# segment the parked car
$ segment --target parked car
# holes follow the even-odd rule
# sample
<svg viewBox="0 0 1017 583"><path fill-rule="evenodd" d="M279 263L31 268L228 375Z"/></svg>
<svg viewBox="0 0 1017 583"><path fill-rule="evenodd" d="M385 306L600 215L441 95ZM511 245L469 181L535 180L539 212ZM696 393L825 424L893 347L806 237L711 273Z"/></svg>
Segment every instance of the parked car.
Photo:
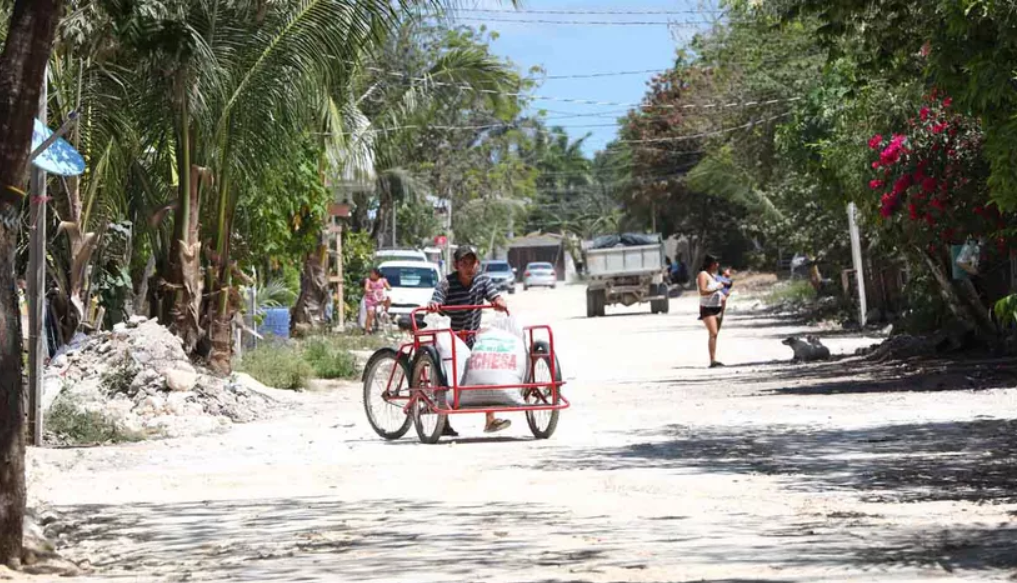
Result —
<svg viewBox="0 0 1017 583"><path fill-rule="evenodd" d="M516 269L512 268L508 261L496 260L483 261L483 273L486 273L499 291L506 291L510 294L515 294L515 288Z"/></svg>
<svg viewBox="0 0 1017 583"><path fill-rule="evenodd" d="M424 252L414 249L383 249L375 252L375 260L379 262L398 261L412 261L427 262L428 259Z"/></svg>
<svg viewBox="0 0 1017 583"><path fill-rule="evenodd" d="M534 286L538 286L555 288L557 283L557 276L554 267L551 263L543 262L533 262L526 265L523 277L524 291Z"/></svg>
<svg viewBox="0 0 1017 583"><path fill-rule="evenodd" d="M407 317L415 309L425 306L430 302L435 288L441 280L441 275L437 266L429 261L388 261L380 264L379 269L392 288L389 294L391 301L390 314L399 317Z"/></svg>

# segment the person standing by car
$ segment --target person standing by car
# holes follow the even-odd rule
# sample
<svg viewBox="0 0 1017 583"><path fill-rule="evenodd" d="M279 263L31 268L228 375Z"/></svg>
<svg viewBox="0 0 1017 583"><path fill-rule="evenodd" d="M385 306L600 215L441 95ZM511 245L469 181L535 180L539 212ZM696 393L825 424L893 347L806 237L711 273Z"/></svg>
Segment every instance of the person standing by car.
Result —
<svg viewBox="0 0 1017 583"><path fill-rule="evenodd" d="M725 284L718 279L719 262L717 258L710 255L705 256L702 268L697 277L697 283L700 299L700 319L704 324L709 334L708 346L710 361L710 368L725 366L716 360L716 352L717 340L721 325L721 318L726 304L727 296L724 292Z"/></svg>
<svg viewBox="0 0 1017 583"><path fill-rule="evenodd" d="M454 271L442 280L435 290L428 308L438 312L442 306L463 306L480 305L486 302L491 303L497 311L507 312L508 305L487 274L478 273L479 264L477 250L469 245L460 245L454 253ZM456 332L475 331L480 328L482 313L480 309L448 311L447 315L451 320L450 328ZM497 419L492 412L488 412L486 417L485 432L496 432L508 428L511 423L508 419ZM458 433L447 422L442 435L456 437ZM462 340L472 349L476 336L468 334Z"/></svg>

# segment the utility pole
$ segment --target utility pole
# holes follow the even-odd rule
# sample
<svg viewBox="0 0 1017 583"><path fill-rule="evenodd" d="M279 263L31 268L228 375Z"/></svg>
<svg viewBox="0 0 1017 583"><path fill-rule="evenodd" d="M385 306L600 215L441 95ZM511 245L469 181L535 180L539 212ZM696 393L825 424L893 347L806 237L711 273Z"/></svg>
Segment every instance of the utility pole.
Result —
<svg viewBox="0 0 1017 583"><path fill-rule="evenodd" d="M452 246L453 242L452 227L452 198L450 193L446 199L446 271L451 272L453 265L453 261Z"/></svg>
<svg viewBox="0 0 1017 583"><path fill-rule="evenodd" d="M344 278L343 252L342 249L342 237L343 225L342 220L337 220L336 246L337 268L337 304L336 309L338 313L338 327L340 332L345 331L345 317Z"/></svg>
<svg viewBox="0 0 1017 583"><path fill-rule="evenodd" d="M867 307L862 255L860 241L860 235L857 223L857 210L854 203L848 203L849 232L852 251L853 266L856 274L859 302L859 322L862 327L866 326L867 314Z"/></svg>
<svg viewBox="0 0 1017 583"><path fill-rule="evenodd" d="M29 428L33 446L41 446L43 442L43 362L47 354L44 340L46 263L47 189L45 170L33 166L31 171L30 192L30 241L27 289L29 314L29 329L28 333L29 345ZM43 77L40 97L38 118L45 126L47 122L48 80L48 66Z"/></svg>
<svg viewBox="0 0 1017 583"><path fill-rule="evenodd" d="M397 237L397 205L393 201L392 218L392 248L398 248Z"/></svg>

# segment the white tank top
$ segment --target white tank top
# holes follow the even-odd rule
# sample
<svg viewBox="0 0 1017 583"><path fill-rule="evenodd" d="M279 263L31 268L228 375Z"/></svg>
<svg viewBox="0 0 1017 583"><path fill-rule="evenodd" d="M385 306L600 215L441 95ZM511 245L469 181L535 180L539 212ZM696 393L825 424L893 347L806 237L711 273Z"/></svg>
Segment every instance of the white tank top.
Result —
<svg viewBox="0 0 1017 583"><path fill-rule="evenodd" d="M712 274L706 272L709 278L709 282L707 286L707 290L717 290L709 295L700 295L700 304L702 307L719 308L723 306L723 284L717 280Z"/></svg>

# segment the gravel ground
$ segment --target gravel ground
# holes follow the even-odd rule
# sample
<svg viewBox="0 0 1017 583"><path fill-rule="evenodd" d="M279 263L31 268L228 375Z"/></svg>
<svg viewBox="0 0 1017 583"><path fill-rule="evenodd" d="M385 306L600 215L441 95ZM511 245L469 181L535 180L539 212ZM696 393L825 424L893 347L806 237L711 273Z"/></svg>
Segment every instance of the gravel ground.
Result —
<svg viewBox="0 0 1017 583"><path fill-rule="evenodd" d="M734 299L719 342L724 369L707 369L706 339L692 294L671 300L670 315L649 315L649 307L608 308L608 318L586 319L583 287L518 292L509 302L524 321L553 323L573 408L564 412L556 435L549 441L532 441L522 415L498 438L484 437L480 415L456 418L461 439L433 446L418 445L413 431L397 443L380 441L366 423L357 384L302 394L283 416L234 427L228 433L92 449L32 450L30 496L64 516L47 533L58 537L64 555L90 569L80 581L326 581L727 582L1011 581L1017 571L1017 484L1013 475L1017 420L1013 374L996 364L869 365L856 359L812 365L790 365L791 350L779 341L804 327L748 311L749 300ZM880 340L814 329L835 354L845 355Z"/></svg>

